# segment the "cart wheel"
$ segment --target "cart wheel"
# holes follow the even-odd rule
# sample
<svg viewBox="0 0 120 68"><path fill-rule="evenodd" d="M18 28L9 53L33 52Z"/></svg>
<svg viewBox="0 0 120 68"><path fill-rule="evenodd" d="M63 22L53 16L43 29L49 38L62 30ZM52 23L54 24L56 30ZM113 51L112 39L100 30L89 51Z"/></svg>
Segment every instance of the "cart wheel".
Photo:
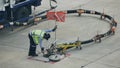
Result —
<svg viewBox="0 0 120 68"><path fill-rule="evenodd" d="M82 47L80 45L80 50L82 50Z"/></svg>
<svg viewBox="0 0 120 68"><path fill-rule="evenodd" d="M81 16L81 13L78 13L78 16Z"/></svg>

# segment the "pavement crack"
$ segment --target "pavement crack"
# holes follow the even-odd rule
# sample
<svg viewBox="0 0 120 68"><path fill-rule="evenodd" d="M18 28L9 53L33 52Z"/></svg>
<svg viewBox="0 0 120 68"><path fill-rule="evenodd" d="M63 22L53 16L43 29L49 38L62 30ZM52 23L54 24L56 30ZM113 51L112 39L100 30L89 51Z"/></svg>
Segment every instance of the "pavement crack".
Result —
<svg viewBox="0 0 120 68"><path fill-rule="evenodd" d="M109 55L112 54L117 51L120 50L120 48L117 49L104 55L95 60L91 61L90 62L86 64L81 66L81 68L83 68L91 64L96 62ZM114 67L116 66L108 65ZM118 68L119 68L119 67L118 66Z"/></svg>

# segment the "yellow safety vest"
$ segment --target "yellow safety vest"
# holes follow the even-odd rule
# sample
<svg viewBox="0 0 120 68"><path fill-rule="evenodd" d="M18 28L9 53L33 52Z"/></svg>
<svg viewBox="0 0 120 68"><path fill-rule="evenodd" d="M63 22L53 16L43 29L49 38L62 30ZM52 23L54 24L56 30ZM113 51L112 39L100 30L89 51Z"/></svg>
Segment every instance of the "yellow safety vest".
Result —
<svg viewBox="0 0 120 68"><path fill-rule="evenodd" d="M45 32L41 30L33 30L31 33L33 39L36 45L37 44L39 43L39 38L43 39L44 34Z"/></svg>

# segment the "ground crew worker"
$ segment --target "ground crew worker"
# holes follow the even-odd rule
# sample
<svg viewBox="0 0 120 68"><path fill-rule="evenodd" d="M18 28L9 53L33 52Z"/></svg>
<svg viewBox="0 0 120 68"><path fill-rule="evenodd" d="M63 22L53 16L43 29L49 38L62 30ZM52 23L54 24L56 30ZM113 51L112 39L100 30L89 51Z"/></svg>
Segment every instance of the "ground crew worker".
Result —
<svg viewBox="0 0 120 68"><path fill-rule="evenodd" d="M38 45L39 43L41 50L42 54L44 51L44 47L42 45L42 40L44 39L48 40L50 38L50 34L48 33L53 32L57 29L57 24L53 29L49 30L35 30L31 31L28 35L30 42L30 44L28 56L34 56L32 57L37 56L39 55L37 54L36 53L36 45Z"/></svg>

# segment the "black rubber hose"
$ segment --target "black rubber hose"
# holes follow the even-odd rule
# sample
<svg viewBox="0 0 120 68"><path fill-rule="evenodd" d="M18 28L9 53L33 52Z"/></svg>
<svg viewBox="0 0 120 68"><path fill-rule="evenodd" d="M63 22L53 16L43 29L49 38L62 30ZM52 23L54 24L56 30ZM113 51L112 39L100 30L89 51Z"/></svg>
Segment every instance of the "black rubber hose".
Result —
<svg viewBox="0 0 120 68"><path fill-rule="evenodd" d="M90 43L94 41L93 39L89 39L91 40L81 41L81 44L85 44Z"/></svg>
<svg viewBox="0 0 120 68"><path fill-rule="evenodd" d="M106 33L100 34L100 38L103 38L111 34L113 32L111 30L113 26L117 27L117 22L110 16L96 11L88 10L80 9L76 9L78 10L67 10L67 13L66 14L78 13L83 14L81 13L92 14L103 16L106 18L107 18L112 22L109 23L111 27L110 28ZM85 44L90 43L94 41L94 39L88 39L90 40L82 41L81 40L81 44ZM41 16L42 19L48 18L46 16L45 14L45 16Z"/></svg>
<svg viewBox="0 0 120 68"><path fill-rule="evenodd" d="M67 14L73 13L77 13L77 10L69 10L68 9Z"/></svg>

